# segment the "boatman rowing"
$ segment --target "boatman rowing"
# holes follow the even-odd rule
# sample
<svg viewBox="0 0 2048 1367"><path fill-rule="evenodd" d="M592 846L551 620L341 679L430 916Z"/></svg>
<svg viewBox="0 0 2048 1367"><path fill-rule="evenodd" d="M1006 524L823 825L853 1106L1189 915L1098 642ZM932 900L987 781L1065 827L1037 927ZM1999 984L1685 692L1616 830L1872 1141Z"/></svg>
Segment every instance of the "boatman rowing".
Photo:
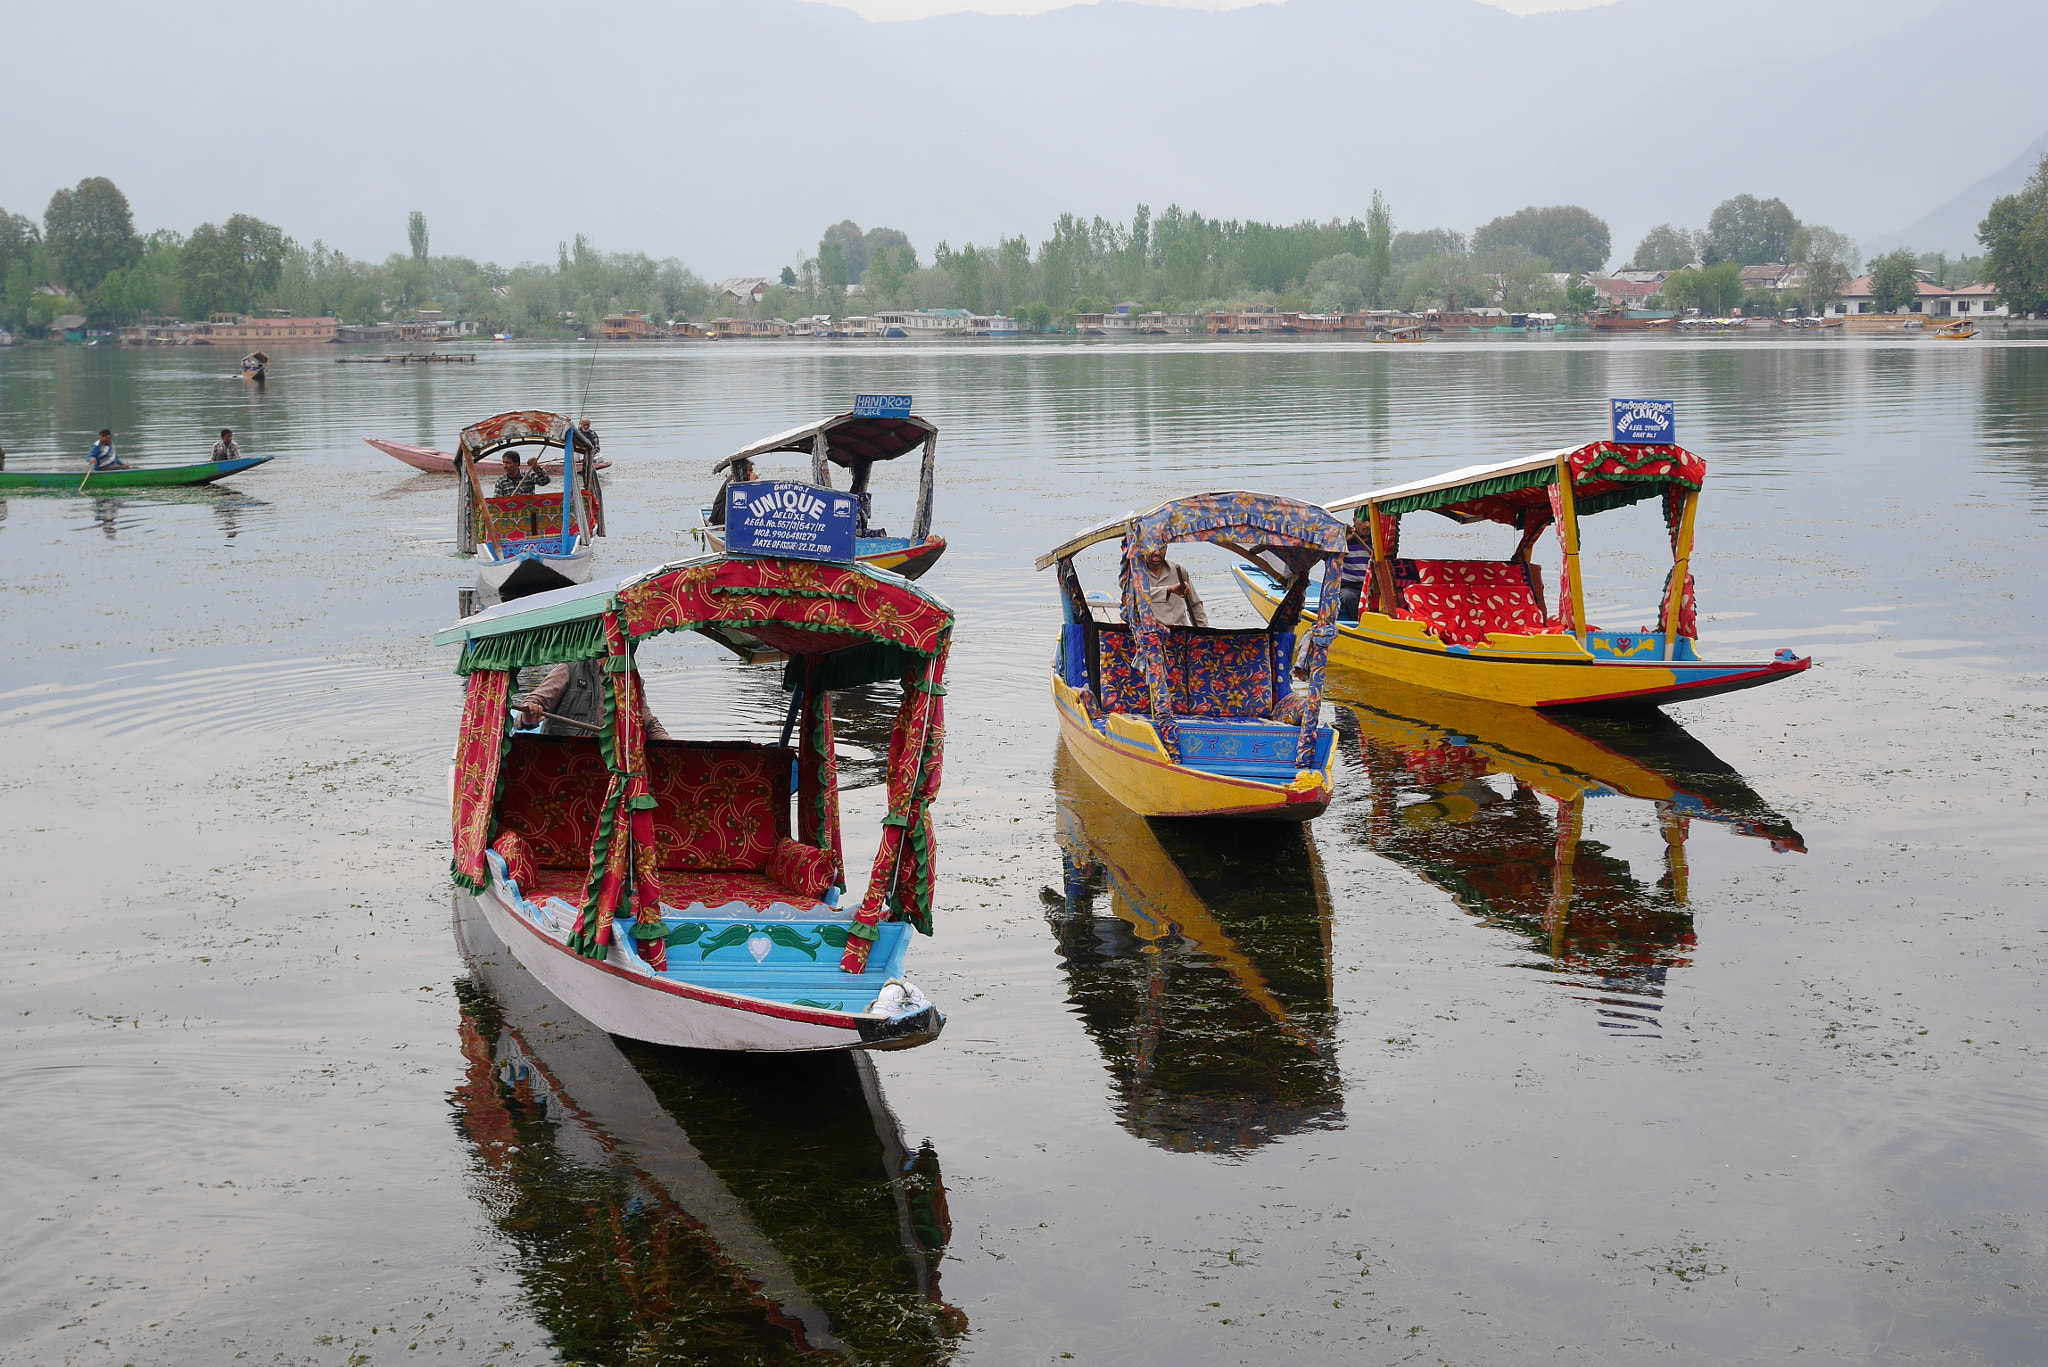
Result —
<svg viewBox="0 0 2048 1367"><path fill-rule="evenodd" d="M95 442L88 452L89 473L132 469L118 458L114 449L114 436L110 429L101 429Z"/></svg>
<svg viewBox="0 0 2048 1367"><path fill-rule="evenodd" d="M556 664L519 706L524 725L531 727L542 723L542 734L592 737L602 730L605 709L601 674L603 659ZM648 738L656 740L673 739L649 708L644 689L641 694L641 714Z"/></svg>

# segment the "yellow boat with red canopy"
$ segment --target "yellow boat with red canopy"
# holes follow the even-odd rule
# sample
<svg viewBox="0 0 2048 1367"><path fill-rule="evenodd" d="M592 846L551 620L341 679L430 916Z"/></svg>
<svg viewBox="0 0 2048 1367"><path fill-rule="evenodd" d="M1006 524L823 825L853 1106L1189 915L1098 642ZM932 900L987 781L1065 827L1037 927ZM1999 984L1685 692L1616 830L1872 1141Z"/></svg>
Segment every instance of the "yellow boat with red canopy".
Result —
<svg viewBox="0 0 2048 1367"><path fill-rule="evenodd" d="M1690 562L1705 461L1676 444L1630 444L1604 440L1392 486L1326 504L1330 512L1353 517L1355 539L1371 547L1371 567L1356 614L1340 617L1331 664L1441 691L1534 707L1647 706L1706 697L1769 683L1806 670L1812 661L1783 648L1767 661L1713 661L1700 657ZM1577 529L1580 518L1659 498L1673 555L1655 626L1604 631L1586 621ZM1501 561L1402 558L1399 553L1401 517L1426 510L1465 524L1493 521L1520 534L1512 555ZM1563 578L1554 615L1546 603L1540 568L1530 559L1541 535L1555 528L1563 551ZM1273 576L1247 563L1234 574L1256 610L1269 617L1281 604L1285 591Z"/></svg>

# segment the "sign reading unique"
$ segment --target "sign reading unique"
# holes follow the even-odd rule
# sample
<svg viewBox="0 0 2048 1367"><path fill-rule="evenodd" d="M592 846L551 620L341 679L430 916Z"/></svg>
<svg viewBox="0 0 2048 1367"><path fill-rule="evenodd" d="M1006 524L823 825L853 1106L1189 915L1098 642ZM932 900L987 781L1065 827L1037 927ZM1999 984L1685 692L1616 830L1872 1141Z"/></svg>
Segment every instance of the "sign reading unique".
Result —
<svg viewBox="0 0 2048 1367"><path fill-rule="evenodd" d="M909 418L912 408L912 395L856 395L854 402L854 416L866 418Z"/></svg>
<svg viewBox="0 0 2048 1367"><path fill-rule="evenodd" d="M855 552L855 504L850 494L806 483L791 481L755 481L729 485L725 539L730 553L832 561L851 561Z"/></svg>
<svg viewBox="0 0 2048 1367"><path fill-rule="evenodd" d="M1675 444L1675 402L1665 400L1611 399L1613 440L1618 443L1641 445Z"/></svg>

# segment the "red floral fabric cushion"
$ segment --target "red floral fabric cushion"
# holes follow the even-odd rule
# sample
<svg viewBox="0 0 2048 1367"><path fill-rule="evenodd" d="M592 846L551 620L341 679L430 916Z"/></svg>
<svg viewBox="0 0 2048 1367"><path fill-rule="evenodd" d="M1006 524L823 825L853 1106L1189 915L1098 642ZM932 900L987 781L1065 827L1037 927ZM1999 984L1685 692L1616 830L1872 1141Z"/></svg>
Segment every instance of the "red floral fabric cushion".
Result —
<svg viewBox="0 0 2048 1367"><path fill-rule="evenodd" d="M1470 645L1484 643L1489 633L1548 634L1562 629L1542 612L1529 579L1529 567L1521 562L1428 560L1396 561L1405 610L1394 614L1401 619L1425 622L1446 643Z"/></svg>
<svg viewBox="0 0 2048 1367"><path fill-rule="evenodd" d="M662 850L659 866L666 870L762 870L790 827L790 752L778 749L724 749L652 742L647 749L650 791L658 803L653 813L654 841Z"/></svg>
<svg viewBox="0 0 2048 1367"><path fill-rule="evenodd" d="M814 900L821 898L836 882L834 861L828 851L785 838L779 842L770 856L765 871L766 878L779 886Z"/></svg>
<svg viewBox="0 0 2048 1367"><path fill-rule="evenodd" d="M499 832L512 831L526 837L537 867L587 870L600 808L611 777L595 739L513 736L510 753L504 758L502 785L496 813Z"/></svg>
<svg viewBox="0 0 2048 1367"><path fill-rule="evenodd" d="M506 876L523 890L533 883L537 869L534 853L528 841L516 830L503 830L493 840L491 848L499 854L506 866Z"/></svg>

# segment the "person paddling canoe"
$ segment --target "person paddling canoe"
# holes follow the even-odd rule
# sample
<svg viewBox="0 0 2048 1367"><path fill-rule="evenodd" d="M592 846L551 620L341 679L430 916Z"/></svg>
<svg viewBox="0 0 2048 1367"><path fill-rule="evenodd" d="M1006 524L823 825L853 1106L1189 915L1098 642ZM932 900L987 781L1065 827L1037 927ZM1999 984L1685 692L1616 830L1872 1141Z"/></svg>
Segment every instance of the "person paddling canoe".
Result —
<svg viewBox="0 0 2048 1367"><path fill-rule="evenodd" d="M101 429L88 454L89 474L108 471L127 470L132 468L119 459L114 450L114 436L110 429Z"/></svg>

